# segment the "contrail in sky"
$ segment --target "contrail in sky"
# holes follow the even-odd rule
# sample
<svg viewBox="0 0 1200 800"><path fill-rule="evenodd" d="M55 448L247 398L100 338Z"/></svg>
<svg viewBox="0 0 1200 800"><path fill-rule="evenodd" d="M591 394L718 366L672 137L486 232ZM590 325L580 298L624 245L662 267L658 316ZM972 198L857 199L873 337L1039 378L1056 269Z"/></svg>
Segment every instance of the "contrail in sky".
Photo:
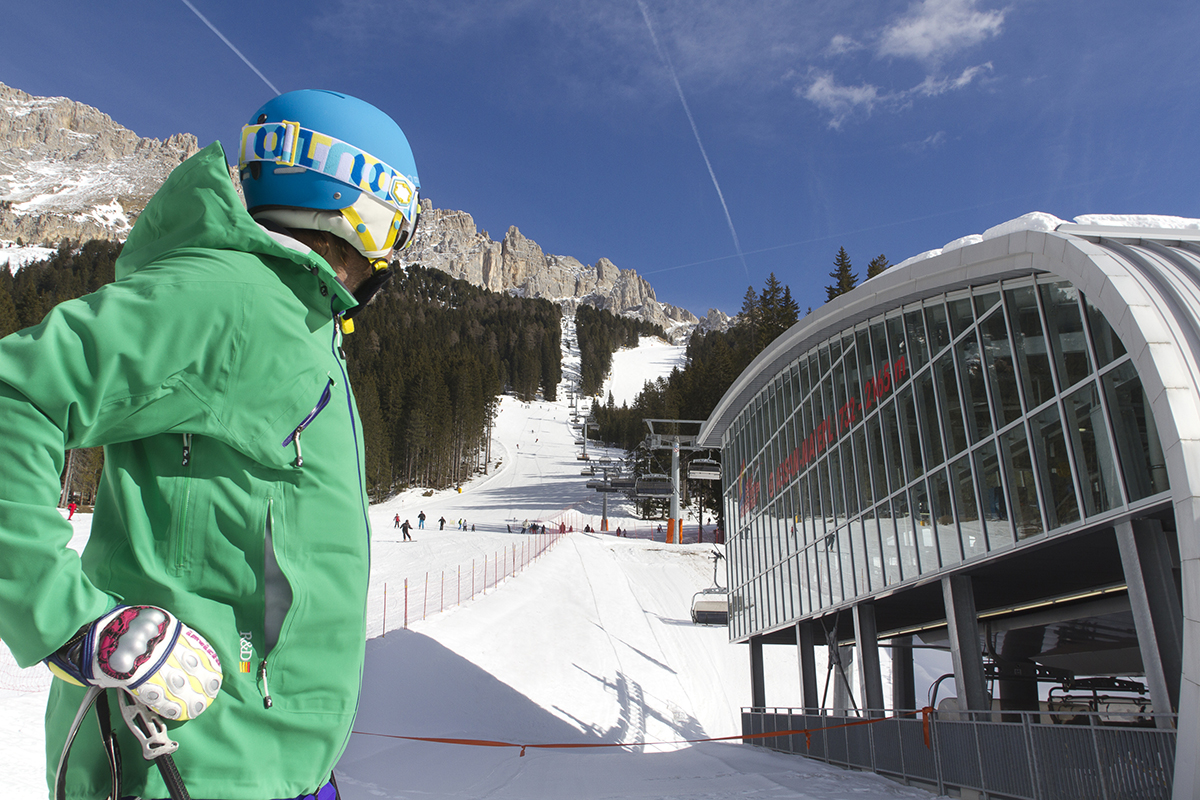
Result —
<svg viewBox="0 0 1200 800"><path fill-rule="evenodd" d="M280 91L211 23L208 19L201 14L189 0L181 0L185 5L211 30L248 66L257 74L270 89L274 91L276 95L281 95Z"/></svg>
<svg viewBox="0 0 1200 800"><path fill-rule="evenodd" d="M667 67L705 163L717 193L724 212L737 254L748 277L749 273L741 248L740 243L720 187L704 147L694 119L686 100L672 63L668 55L661 46L653 28L647 8L642 0L636 0L646 24L655 48Z"/></svg>

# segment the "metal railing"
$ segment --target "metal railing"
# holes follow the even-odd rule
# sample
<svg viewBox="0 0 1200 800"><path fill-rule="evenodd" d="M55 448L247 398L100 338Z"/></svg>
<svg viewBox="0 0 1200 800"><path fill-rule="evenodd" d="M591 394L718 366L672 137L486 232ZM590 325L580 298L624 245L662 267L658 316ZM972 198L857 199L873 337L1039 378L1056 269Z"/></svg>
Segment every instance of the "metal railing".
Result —
<svg viewBox="0 0 1200 800"><path fill-rule="evenodd" d="M1072 724L1057 724L1048 712L1015 712L970 714L963 712L889 712L877 719L807 714L798 709L742 709L743 735L756 735L785 732L781 735L746 739L749 744L817 759L834 765L870 771L936 789L942 795L950 788L977 791L983 797L1010 800L1077 800L1082 797L1103 800L1170 800L1172 789L1176 738L1175 729L1137 726L1174 719L1174 715L1091 713L1071 712Z"/></svg>

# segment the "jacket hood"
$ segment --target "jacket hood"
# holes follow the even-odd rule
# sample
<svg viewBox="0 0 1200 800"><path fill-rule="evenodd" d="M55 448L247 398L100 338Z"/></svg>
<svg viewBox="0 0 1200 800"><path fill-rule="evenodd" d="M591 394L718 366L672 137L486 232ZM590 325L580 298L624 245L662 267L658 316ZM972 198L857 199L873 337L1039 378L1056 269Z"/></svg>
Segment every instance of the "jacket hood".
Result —
<svg viewBox="0 0 1200 800"><path fill-rule="evenodd" d="M232 250L260 255L268 262L291 262L297 269L314 275L314 292L319 282L330 286L334 294L333 309L340 312L358 305L353 296L338 279L332 267L318 255L297 242L290 240L293 247L272 236L249 215L232 182L224 151L219 142L215 142L187 160L173 171L139 216L126 242L115 268L116 279L121 279L179 248L199 248L217 250Z"/></svg>

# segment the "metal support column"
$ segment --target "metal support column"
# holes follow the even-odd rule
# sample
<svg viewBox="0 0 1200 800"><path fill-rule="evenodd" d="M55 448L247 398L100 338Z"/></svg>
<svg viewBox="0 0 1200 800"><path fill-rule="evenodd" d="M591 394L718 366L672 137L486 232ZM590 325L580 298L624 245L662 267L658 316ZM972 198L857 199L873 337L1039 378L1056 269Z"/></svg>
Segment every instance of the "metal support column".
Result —
<svg viewBox="0 0 1200 800"><path fill-rule="evenodd" d="M856 651L859 659L860 673L860 688L864 701L864 708L869 716L880 716L885 706L884 700L876 621L873 604L869 602L861 602L852 607L856 641Z"/></svg>
<svg viewBox="0 0 1200 800"><path fill-rule="evenodd" d="M802 693L802 704L806 714L820 714L820 705L815 658L815 645L817 640L816 625L811 622L799 622L797 626L797 638L799 654L799 663Z"/></svg>
<svg viewBox="0 0 1200 800"><path fill-rule="evenodd" d="M760 710L766 707L765 674L763 656L763 646L761 637L752 636L749 641L751 692L751 707Z"/></svg>
<svg viewBox="0 0 1200 800"><path fill-rule="evenodd" d="M941 579L954 672L960 710L989 711L990 707L986 691L986 681L984 672L978 620L971 578L966 575L949 575Z"/></svg>
<svg viewBox="0 0 1200 800"><path fill-rule="evenodd" d="M682 526L680 516L680 445L677 438L672 446L671 475L672 489L668 526L667 543L675 542L682 543Z"/></svg>
<svg viewBox="0 0 1200 800"><path fill-rule="evenodd" d="M1115 526L1130 603L1136 627L1144 671L1155 712L1172 712L1178 708L1182 657L1182 609L1174 578L1172 559L1166 535L1159 521L1150 519L1135 519ZM1170 726L1166 718L1159 718L1161 726Z"/></svg>
<svg viewBox="0 0 1200 800"><path fill-rule="evenodd" d="M913 710L917 707L915 687L915 676L912 640L911 635L892 640L891 656L892 660L892 708L898 710Z"/></svg>

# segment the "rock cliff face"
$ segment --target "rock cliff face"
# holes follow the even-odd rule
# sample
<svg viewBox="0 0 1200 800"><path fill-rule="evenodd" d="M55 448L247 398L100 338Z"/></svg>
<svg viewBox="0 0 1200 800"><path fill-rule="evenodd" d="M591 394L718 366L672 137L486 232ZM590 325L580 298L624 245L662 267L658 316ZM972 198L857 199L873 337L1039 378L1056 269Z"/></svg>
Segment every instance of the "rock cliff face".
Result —
<svg viewBox="0 0 1200 800"><path fill-rule="evenodd" d="M64 238L124 240L137 216L173 169L199 150L196 136L178 133L164 141L139 137L96 109L65 98L39 98L0 83L0 240L54 246ZM511 227L499 243L478 229L470 214L460 211L435 209L425 200L417 235L405 261L434 267L481 287L558 301L568 313L584 303L660 325L675 339L684 339L699 320L687 310L659 302L651 285L633 270L621 270L604 257L590 267L569 256L546 255L538 244ZM236 169L231 176L237 186Z"/></svg>
<svg viewBox="0 0 1200 800"><path fill-rule="evenodd" d="M515 226L511 226L501 241L494 241L486 231L480 232L471 216L465 212L436 209L423 200L421 221L412 246L405 253L405 261L440 269L455 277L495 291L509 291L532 297L542 297L562 303L565 310L573 311L581 304L588 304L618 314L635 317L661 326L669 332L682 326L676 335L684 335L700 320L690 312L658 301L652 286L633 270L621 270L604 257L593 266L588 266L569 256L546 255L537 243L523 236Z"/></svg>
<svg viewBox="0 0 1200 800"><path fill-rule="evenodd" d="M196 138L189 134L177 134L164 141L139 137L96 109L65 98L38 98L0 83L0 191L0 235L33 243L52 243L64 238L123 238L135 218L174 167L199 150Z"/></svg>

